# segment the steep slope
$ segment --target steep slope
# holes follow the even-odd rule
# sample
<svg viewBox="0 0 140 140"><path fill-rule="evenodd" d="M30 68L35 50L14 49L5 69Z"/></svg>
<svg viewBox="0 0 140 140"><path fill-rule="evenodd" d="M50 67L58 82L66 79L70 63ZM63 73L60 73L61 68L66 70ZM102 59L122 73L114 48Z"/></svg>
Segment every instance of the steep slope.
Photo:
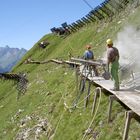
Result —
<svg viewBox="0 0 140 140"><path fill-rule="evenodd" d="M119 15L111 21L104 21L100 23L88 25L77 32L72 34L64 39L52 34L46 35L42 38L39 42L46 39L51 43L44 49L39 48L37 44L35 44L13 70L14 73L23 72L27 73L27 76L29 81L28 85L28 89L25 95L21 97L17 102L16 98L17 94L16 87L15 83L8 81L1 81L0 90L0 115L0 135L0 139L4 140L19 139L23 138L27 139L35 139L35 137L44 140L49 139L48 137L52 136L56 140L81 140L92 119L91 112L92 105L95 86L92 87L90 102L86 110L83 107L84 103L84 99L86 92L81 96L79 101L78 108L74 109L66 109L64 104L66 104L70 107L73 106L73 102L77 96L77 84L74 69L67 66L59 65L53 63L38 65L40 64L24 64L24 61L29 58L32 58L34 60L42 61L54 58L68 59L68 54L70 53L74 56L82 56L85 48L83 46L89 43L93 44L94 48L93 48L96 57L102 56L105 50L105 42L107 38L111 38L115 39L119 31L125 26L132 23L133 25L138 27L140 26L139 19L139 13L140 7L131 14L129 16L126 12ZM85 138L88 139L92 137L101 140L117 140L122 139L123 130L124 126L124 112L126 109L117 102L113 104L113 120L111 124L107 124L108 95L102 94L97 114L94 119L90 134ZM129 139L133 140L140 137L140 125L136 120L132 120L132 124L130 130ZM44 121L42 120L47 120L47 128L42 125L43 129L36 126Z"/></svg>

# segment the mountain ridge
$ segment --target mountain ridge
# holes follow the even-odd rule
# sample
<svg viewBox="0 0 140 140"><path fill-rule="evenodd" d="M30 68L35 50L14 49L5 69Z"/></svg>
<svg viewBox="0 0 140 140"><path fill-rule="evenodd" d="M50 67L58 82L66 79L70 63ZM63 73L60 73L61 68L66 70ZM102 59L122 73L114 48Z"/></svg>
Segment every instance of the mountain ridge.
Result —
<svg viewBox="0 0 140 140"><path fill-rule="evenodd" d="M2 73L11 71L12 67L16 65L26 53L27 51L26 49L22 48L21 49L17 48L12 48L7 45L4 47L0 47L0 59L1 57L0 62L0 72Z"/></svg>

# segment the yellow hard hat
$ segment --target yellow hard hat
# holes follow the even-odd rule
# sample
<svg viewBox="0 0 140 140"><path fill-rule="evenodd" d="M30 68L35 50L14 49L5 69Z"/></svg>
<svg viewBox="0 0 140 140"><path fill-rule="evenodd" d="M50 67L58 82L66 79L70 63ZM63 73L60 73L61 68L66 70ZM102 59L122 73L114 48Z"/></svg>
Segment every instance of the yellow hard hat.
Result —
<svg viewBox="0 0 140 140"><path fill-rule="evenodd" d="M111 39L107 39L106 43L108 44L106 45L110 45L114 43L113 42Z"/></svg>

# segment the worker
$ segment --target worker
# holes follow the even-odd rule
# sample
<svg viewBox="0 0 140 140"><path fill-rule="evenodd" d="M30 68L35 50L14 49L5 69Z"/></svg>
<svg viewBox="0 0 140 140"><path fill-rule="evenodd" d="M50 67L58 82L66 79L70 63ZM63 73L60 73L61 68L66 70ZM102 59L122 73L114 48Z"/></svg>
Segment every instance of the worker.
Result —
<svg viewBox="0 0 140 140"><path fill-rule="evenodd" d="M119 86L119 78L118 74L119 64L119 52L117 48L113 47L113 41L111 39L107 39L106 44L107 42L107 68L108 72L112 73L111 74L111 77L114 83L114 88L111 90L118 91L119 91L120 87ZM111 71L109 68L110 64L111 66Z"/></svg>
<svg viewBox="0 0 140 140"><path fill-rule="evenodd" d="M94 55L92 50L91 52L91 45L86 45L86 49L84 53L84 59L87 60L93 60L94 59Z"/></svg>
<svg viewBox="0 0 140 140"><path fill-rule="evenodd" d="M86 45L86 49L84 53L84 56L83 56L85 60L94 60L94 54L92 50L91 49L92 46L90 45ZM93 66L93 65L89 67L89 70L92 70L93 69L95 76L98 76L98 72L96 68L96 66Z"/></svg>

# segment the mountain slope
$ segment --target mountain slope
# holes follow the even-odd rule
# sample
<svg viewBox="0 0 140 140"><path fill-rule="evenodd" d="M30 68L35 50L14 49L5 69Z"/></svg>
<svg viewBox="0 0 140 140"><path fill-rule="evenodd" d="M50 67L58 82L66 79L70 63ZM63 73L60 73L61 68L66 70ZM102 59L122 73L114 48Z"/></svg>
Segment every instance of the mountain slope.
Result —
<svg viewBox="0 0 140 140"><path fill-rule="evenodd" d="M28 50L26 50L22 48L23 49L13 48L8 47L10 46L6 46L4 47L0 47L0 59L1 57L0 62L0 71L1 73L5 72L9 72L14 65L20 60L27 51Z"/></svg>
<svg viewBox="0 0 140 140"><path fill-rule="evenodd" d="M94 47L93 49L95 53L96 58L103 55L104 51L106 50L105 46L105 42L107 38L111 38L116 39L117 33L123 29L123 27L129 24L133 24L134 26L139 27L140 25L138 18L139 13L140 7L131 14L127 14L130 12L119 14L113 21L109 21L103 22L99 24L91 24L83 28L77 32L72 34L64 39L61 38L52 34L46 35L41 39L40 38L39 42L46 39L51 43L44 49L39 48L36 43L33 47L14 68L12 72L16 73L21 72L27 73L28 80L29 80L27 93L17 101L16 100L17 93L16 89L16 85L12 82L8 81L3 81L0 85L0 115L0 135L0 139L4 140L18 139L22 138L29 139L35 139L35 136L43 140L49 139L48 136L53 136L53 140L81 140L84 134L93 118L91 115L91 111L95 87L93 85L92 88L90 102L86 110L83 107L84 103L83 100L85 96L87 89L84 94L80 97L78 104L78 108L74 109L66 109L65 104L70 107L73 106L73 103L77 96L77 84L75 76L75 70L67 66L59 65L53 63L43 64L42 65L36 64L25 64L24 61L29 58L33 58L31 59L41 61L47 60L53 58L57 58L68 59L68 53L72 53L73 56L82 56L84 51L84 46L89 43L92 43ZM127 110L117 102L113 102L113 110L112 114L113 120L111 124L107 123L108 98L107 94L102 94L99 106L91 128L91 132L86 138L87 140L94 136L95 139L104 140L117 140L122 139L125 117L124 111ZM132 120L131 125L129 136L129 140L133 140L140 137L140 124L136 120ZM39 127L36 131L37 126L43 120L47 120L47 127L40 130ZM88 81L85 86L88 87Z"/></svg>

